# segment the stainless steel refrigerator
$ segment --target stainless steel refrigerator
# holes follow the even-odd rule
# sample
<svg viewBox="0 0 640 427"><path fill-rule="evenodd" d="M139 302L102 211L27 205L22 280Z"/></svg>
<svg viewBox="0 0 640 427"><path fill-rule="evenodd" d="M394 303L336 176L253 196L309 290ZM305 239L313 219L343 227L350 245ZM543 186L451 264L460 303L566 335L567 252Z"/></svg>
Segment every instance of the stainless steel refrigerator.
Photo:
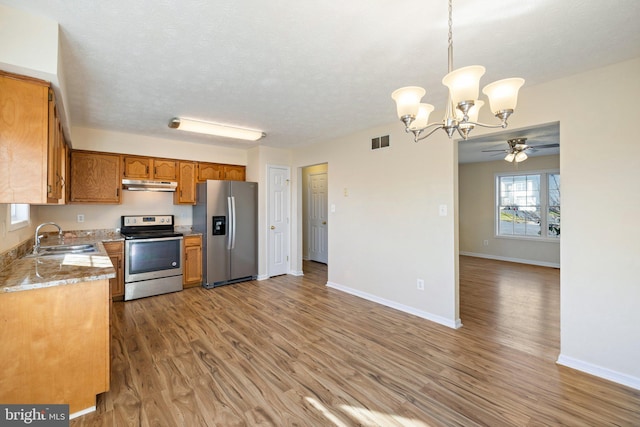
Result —
<svg viewBox="0 0 640 427"><path fill-rule="evenodd" d="M258 273L257 246L257 210L258 184L253 182L209 180L197 185L197 202L193 209L193 230L203 234L203 286L208 288L255 279Z"/></svg>

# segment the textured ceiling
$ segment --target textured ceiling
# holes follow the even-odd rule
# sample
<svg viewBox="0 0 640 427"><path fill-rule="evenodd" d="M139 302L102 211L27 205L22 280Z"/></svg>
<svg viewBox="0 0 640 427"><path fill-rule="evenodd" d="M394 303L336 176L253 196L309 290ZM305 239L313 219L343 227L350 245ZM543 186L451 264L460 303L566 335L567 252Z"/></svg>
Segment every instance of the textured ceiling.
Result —
<svg viewBox="0 0 640 427"><path fill-rule="evenodd" d="M175 115L259 129L268 134L259 144L277 147L290 147L334 138L397 120L390 93L400 86L419 85L427 88L426 100L441 108L447 95L441 81L447 67L447 2L443 0L367 0L336 1L262 0L134 0L0 0L2 4L51 19L60 23L62 56L65 69L71 125L228 146L254 146L228 139L199 136L170 130L166 123ZM488 69L482 83L519 75L530 85L640 56L640 0L569 0L456 0L454 6L454 38L455 68L479 63Z"/></svg>

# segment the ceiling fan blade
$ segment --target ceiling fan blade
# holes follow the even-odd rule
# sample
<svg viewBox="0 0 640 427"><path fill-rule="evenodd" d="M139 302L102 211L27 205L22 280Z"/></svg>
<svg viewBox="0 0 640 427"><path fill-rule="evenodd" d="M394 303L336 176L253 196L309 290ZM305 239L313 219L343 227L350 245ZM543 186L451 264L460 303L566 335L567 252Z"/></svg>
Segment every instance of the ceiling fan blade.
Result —
<svg viewBox="0 0 640 427"><path fill-rule="evenodd" d="M529 147L535 149L544 148L552 148L559 147L559 143L555 143L551 144L545 144L539 145L531 146Z"/></svg>
<svg viewBox="0 0 640 427"><path fill-rule="evenodd" d="M500 149L497 149L493 150L482 150L482 152L507 152L510 150Z"/></svg>

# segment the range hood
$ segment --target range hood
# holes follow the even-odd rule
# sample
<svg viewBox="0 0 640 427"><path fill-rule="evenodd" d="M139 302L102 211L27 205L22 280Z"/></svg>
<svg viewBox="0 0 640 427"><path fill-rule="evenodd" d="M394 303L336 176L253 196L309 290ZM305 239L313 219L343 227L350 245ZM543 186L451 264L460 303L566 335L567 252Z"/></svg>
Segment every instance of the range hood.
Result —
<svg viewBox="0 0 640 427"><path fill-rule="evenodd" d="M122 187L124 190L135 191L145 191L168 192L175 192L177 187L177 182L164 181L140 180L122 179Z"/></svg>

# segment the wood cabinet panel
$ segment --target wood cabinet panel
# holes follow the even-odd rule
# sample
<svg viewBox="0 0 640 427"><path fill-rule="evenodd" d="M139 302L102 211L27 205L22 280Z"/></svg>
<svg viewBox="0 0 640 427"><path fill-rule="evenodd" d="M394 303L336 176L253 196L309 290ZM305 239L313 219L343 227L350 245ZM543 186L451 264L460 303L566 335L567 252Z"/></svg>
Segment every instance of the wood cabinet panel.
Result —
<svg viewBox="0 0 640 427"><path fill-rule="evenodd" d="M139 179L151 179L151 160L150 158L134 156L123 156L123 174L124 178Z"/></svg>
<svg viewBox="0 0 640 427"><path fill-rule="evenodd" d="M177 174L178 162L174 160L153 159L153 179L174 181L177 179Z"/></svg>
<svg viewBox="0 0 640 427"><path fill-rule="evenodd" d="M219 180L223 179L223 170L222 165L214 163L198 162L197 168L198 172L197 178L198 182L203 182L207 180Z"/></svg>
<svg viewBox="0 0 640 427"><path fill-rule="evenodd" d="M123 300L124 294L124 272L123 268L124 250L124 243L121 241L117 241L113 242L102 242L116 271L116 277L112 279L109 279L110 284L111 298L114 300Z"/></svg>
<svg viewBox="0 0 640 427"><path fill-rule="evenodd" d="M174 204L190 204L192 205L196 203L195 184L196 166L196 162L186 162L180 161L178 167L178 187L174 195Z"/></svg>
<svg viewBox="0 0 640 427"><path fill-rule="evenodd" d="M0 203L29 203L34 204L57 203L62 196L62 181L60 177L61 161L61 142L64 138L56 113L55 99L48 83L41 80L0 72L0 183Z"/></svg>
<svg viewBox="0 0 640 427"><path fill-rule="evenodd" d="M202 162L198 162L198 167L197 182L203 182L207 180L229 180L246 181L246 167L239 165L233 165Z"/></svg>
<svg viewBox="0 0 640 427"><path fill-rule="evenodd" d="M77 203L91 203L120 204L121 198L120 156L116 154L111 154L72 150L70 154L70 201Z"/></svg>
<svg viewBox="0 0 640 427"><path fill-rule="evenodd" d="M192 236L185 236L183 241L184 243L184 252L183 287L186 288L195 287L202 284L202 237L198 235L194 235Z"/></svg>
<svg viewBox="0 0 640 427"><path fill-rule="evenodd" d="M237 165L223 165L224 178L222 179L226 180L245 181L246 179L246 167Z"/></svg>
<svg viewBox="0 0 640 427"><path fill-rule="evenodd" d="M3 326L0 330L0 358L3 362L0 401L4 404L69 404L70 414L96 405L96 395L109 390L109 349L110 345L109 320L109 282L104 280L42 288L26 291L0 293L0 322Z"/></svg>
<svg viewBox="0 0 640 427"><path fill-rule="evenodd" d="M175 181L177 178L177 161L169 159L158 159L139 156L135 156L123 155L123 177L130 179L150 179Z"/></svg>

